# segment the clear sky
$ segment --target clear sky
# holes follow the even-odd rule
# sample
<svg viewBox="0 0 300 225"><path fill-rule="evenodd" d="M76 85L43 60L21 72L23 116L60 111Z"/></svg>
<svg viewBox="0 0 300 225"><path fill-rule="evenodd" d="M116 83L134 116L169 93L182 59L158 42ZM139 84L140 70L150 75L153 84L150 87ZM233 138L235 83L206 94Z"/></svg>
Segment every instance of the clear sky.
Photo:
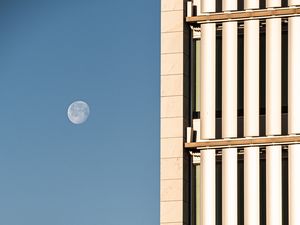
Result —
<svg viewBox="0 0 300 225"><path fill-rule="evenodd" d="M0 225L159 225L159 41L160 2L156 0L117 0L111 1L95 0L0 0L0 98L1 102L0 117ZM67 108L74 100L84 100L90 105L90 116L86 122L80 125L74 125L67 119Z"/></svg>

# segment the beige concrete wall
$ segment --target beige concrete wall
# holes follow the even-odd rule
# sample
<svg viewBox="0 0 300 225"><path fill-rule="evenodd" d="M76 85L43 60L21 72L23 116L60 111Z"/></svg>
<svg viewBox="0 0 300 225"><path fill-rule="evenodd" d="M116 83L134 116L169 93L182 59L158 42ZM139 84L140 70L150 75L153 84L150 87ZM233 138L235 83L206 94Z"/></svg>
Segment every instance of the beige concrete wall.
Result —
<svg viewBox="0 0 300 225"><path fill-rule="evenodd" d="M188 178L189 164L187 155L184 151L183 146L188 115L188 63L189 56L188 43L188 28L184 25L185 9L185 0L161 0L161 155L160 178L160 224L165 225L169 224L176 225L189 225L189 214L188 210L189 202L188 191L189 187Z"/></svg>

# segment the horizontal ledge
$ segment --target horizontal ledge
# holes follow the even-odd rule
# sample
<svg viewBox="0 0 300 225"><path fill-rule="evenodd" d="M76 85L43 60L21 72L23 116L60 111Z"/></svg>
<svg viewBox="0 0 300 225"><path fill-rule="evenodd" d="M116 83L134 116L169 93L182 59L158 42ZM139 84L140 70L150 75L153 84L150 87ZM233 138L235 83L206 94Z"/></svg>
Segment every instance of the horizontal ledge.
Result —
<svg viewBox="0 0 300 225"><path fill-rule="evenodd" d="M283 8L277 8L253 10L238 11L215 13L204 14L199 16L186 17L186 22L191 23L195 23L199 24L204 23L213 23L229 21L254 20L252 19L263 19L281 17L288 17L295 16L300 14L300 7L285 7Z"/></svg>
<svg viewBox="0 0 300 225"><path fill-rule="evenodd" d="M185 143L185 148L192 149L194 148L199 149L211 149L230 148L251 147L267 146L278 145L299 144L300 144L300 135L289 135L285 136L279 136L257 137L237 138L225 139L205 140L198 142Z"/></svg>

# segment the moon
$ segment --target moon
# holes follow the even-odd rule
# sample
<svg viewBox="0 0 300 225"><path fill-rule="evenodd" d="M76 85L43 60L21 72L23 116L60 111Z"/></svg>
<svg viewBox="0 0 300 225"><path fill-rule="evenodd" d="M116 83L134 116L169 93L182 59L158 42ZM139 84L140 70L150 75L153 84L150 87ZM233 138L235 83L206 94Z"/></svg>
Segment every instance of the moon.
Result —
<svg viewBox="0 0 300 225"><path fill-rule="evenodd" d="M83 101L76 101L71 104L70 105L67 112L69 120L74 124L81 124L85 122L88 118L90 113L90 111L89 107L87 103Z"/></svg>

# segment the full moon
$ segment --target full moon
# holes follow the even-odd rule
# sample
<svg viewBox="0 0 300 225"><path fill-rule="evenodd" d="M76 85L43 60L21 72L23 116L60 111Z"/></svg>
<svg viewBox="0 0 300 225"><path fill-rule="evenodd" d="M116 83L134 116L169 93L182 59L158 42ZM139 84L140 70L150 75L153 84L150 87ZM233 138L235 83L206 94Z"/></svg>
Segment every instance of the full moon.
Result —
<svg viewBox="0 0 300 225"><path fill-rule="evenodd" d="M71 122L75 124L81 124L85 122L89 116L90 111L89 107L87 103L83 101L74 101L68 108L68 117Z"/></svg>

